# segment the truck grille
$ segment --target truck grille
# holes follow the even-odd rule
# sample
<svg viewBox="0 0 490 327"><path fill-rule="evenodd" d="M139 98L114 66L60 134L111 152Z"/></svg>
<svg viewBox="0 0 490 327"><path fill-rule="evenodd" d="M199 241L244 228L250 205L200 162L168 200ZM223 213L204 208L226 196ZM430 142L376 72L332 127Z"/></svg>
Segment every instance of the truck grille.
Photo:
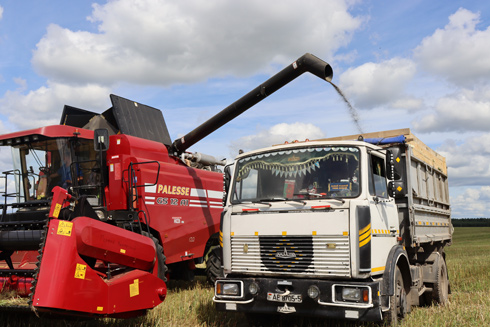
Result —
<svg viewBox="0 0 490 327"><path fill-rule="evenodd" d="M231 240L232 246L232 271L237 272L266 274L271 273L279 274L322 275L345 277L350 276L350 260L348 236L253 236L232 236Z"/></svg>

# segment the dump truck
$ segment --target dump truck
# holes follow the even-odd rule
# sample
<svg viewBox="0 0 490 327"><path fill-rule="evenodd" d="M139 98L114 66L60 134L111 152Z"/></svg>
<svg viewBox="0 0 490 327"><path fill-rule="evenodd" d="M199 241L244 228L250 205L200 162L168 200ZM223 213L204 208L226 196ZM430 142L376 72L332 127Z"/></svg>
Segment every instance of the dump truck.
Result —
<svg viewBox="0 0 490 327"><path fill-rule="evenodd" d="M213 281L222 274L219 241L219 227L227 181L217 167L225 162L207 154L186 152L190 147L305 72L309 72L327 82L333 76L331 67L319 58L307 53L254 89L188 133L172 142L162 112L155 108L114 95L110 95L112 106L101 114L66 105L59 124L0 136L0 147L11 149L13 168L3 172L4 182L2 212L0 219L0 280L3 291L12 291L30 298L30 305L33 311L67 315L122 318L140 315L160 304L166 298L166 276L191 279L196 263L206 262L206 275Z"/></svg>
<svg viewBox="0 0 490 327"><path fill-rule="evenodd" d="M69 106L64 107L60 124L0 135L0 146L12 152L13 168L3 172L4 183L0 222L0 281L3 291L12 291L30 298L30 305L38 312L94 316L127 317L143 314L163 301L167 291L165 282L167 278L192 279L196 263L201 263L207 252L218 243L218 234L223 195L223 173L216 167L225 163L209 155L185 152L188 147L181 144L178 149L174 148L161 110L111 94L112 107L101 114Z"/></svg>
<svg viewBox="0 0 490 327"><path fill-rule="evenodd" d="M253 321L263 319L271 314L282 315L286 314L360 321L388 321L392 323L405 316L413 306L431 302L446 304L450 291L445 251L445 247L451 244L453 228L451 224L446 162L443 157L427 146L407 129L403 129L326 139L287 143L240 154L228 169L229 189L221 222L221 235L224 277L216 280L214 300L217 310L243 312Z"/></svg>

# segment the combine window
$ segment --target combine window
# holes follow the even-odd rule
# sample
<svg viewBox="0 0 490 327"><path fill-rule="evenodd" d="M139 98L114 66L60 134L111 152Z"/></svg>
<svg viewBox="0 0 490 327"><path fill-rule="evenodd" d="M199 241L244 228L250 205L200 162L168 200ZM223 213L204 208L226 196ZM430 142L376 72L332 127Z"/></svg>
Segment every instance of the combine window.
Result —
<svg viewBox="0 0 490 327"><path fill-rule="evenodd" d="M14 202L41 200L50 196L53 187L59 186L67 189L71 188L77 192L89 194L95 192L95 186L99 181L98 177L100 174L97 169L96 154L91 140L61 138L20 144L12 147L12 153L14 169L7 174L15 185L15 192L10 191L6 192L16 198Z"/></svg>

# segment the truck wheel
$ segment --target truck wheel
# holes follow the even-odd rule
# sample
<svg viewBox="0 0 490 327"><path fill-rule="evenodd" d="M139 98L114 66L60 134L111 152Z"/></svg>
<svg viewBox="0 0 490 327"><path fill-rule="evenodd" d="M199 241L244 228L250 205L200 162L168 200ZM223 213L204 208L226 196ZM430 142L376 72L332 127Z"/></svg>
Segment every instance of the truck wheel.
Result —
<svg viewBox="0 0 490 327"><path fill-rule="evenodd" d="M449 292L449 283L448 278L447 267L445 261L441 255L439 260L436 281L434 284L432 298L434 302L445 306L448 302Z"/></svg>
<svg viewBox="0 0 490 327"><path fill-rule="evenodd" d="M384 320L391 326L396 326L399 318L400 319L404 318L408 310L407 301L407 294L403 280L401 272L397 265L395 272L395 283L394 288L395 294L390 297L390 308L385 314Z"/></svg>
<svg viewBox="0 0 490 327"><path fill-rule="evenodd" d="M210 251L207 258L206 263L206 272L207 280L209 284L214 285L217 278L219 277L223 277L224 275L222 267L222 251L221 247L217 246Z"/></svg>

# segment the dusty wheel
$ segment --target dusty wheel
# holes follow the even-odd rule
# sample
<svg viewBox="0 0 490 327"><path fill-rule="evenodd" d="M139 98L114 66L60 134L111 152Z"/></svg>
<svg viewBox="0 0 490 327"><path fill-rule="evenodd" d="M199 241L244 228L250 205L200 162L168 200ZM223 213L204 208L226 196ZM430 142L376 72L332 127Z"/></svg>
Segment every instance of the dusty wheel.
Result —
<svg viewBox="0 0 490 327"><path fill-rule="evenodd" d="M396 326L399 319L403 319L408 311L407 294L402 275L400 270L397 265L395 272L395 276L394 295L390 297L390 308L385 314L384 320L392 326Z"/></svg>
<svg viewBox="0 0 490 327"><path fill-rule="evenodd" d="M222 265L222 251L221 247L217 246L210 251L207 258L206 263L206 270L205 270L207 278L208 283L213 285L218 277L224 277Z"/></svg>
<svg viewBox="0 0 490 327"><path fill-rule="evenodd" d="M442 256L439 259L437 270L437 275L432 294L432 298L434 302L445 306L448 302L449 294L449 283L448 278L447 267L445 261Z"/></svg>
<svg viewBox="0 0 490 327"><path fill-rule="evenodd" d="M166 258L164 254L163 253L163 248L159 241L152 235L146 232L143 232L142 235L146 236L152 239L155 244L156 249L156 253L157 259L156 258L157 270L157 274L158 278L159 278L165 282L167 282L166 274L168 269L165 263Z"/></svg>

